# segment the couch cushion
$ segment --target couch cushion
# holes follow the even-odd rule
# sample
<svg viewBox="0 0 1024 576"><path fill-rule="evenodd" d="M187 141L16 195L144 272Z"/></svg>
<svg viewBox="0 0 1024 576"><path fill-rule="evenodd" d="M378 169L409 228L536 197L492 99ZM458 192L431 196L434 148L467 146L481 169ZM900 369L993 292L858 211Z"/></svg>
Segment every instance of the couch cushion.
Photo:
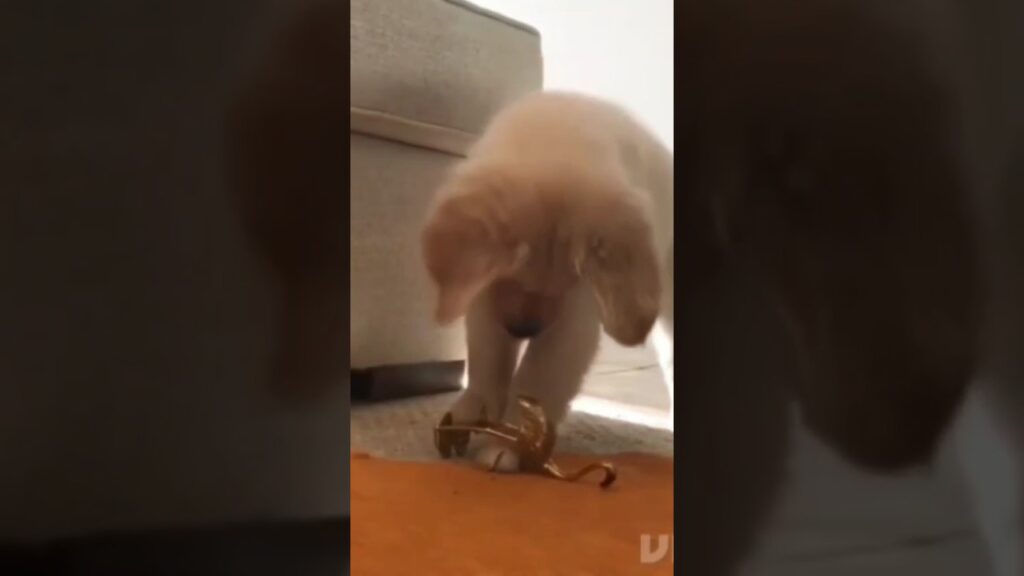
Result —
<svg viewBox="0 0 1024 576"><path fill-rule="evenodd" d="M542 71L539 35L534 29L464 2L449 0L354 0L351 9L351 127L353 131L460 154L496 111L506 103L542 85Z"/></svg>

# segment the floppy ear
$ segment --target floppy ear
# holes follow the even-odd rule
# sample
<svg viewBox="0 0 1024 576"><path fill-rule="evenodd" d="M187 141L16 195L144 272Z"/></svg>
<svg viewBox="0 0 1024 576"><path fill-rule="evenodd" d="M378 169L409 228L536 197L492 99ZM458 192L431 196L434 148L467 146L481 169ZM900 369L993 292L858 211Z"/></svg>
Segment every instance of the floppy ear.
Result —
<svg viewBox="0 0 1024 576"><path fill-rule="evenodd" d="M524 247L511 245L501 239L494 226L490 226L483 215L475 213L473 204L478 199L471 196L463 195L450 198L441 203L428 222L422 234L423 255L429 275L439 290L435 319L439 324L448 324L463 316L473 299L500 273L519 263Z"/></svg>
<svg viewBox="0 0 1024 576"><path fill-rule="evenodd" d="M660 268L654 246L653 234L648 217L640 205L625 198L593 212L585 226L583 245L578 248L577 267L582 278L590 284L600 308L603 326L607 334L620 344L627 346L640 345L645 341L659 315L661 298Z"/></svg>

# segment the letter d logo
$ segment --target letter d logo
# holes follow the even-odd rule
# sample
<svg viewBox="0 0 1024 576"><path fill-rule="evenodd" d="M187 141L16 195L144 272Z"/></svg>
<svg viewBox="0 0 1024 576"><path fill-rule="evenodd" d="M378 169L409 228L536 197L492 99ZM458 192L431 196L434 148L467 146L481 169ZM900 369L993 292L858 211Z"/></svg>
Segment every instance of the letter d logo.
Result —
<svg viewBox="0 0 1024 576"><path fill-rule="evenodd" d="M640 560L642 564L651 564L661 561L666 555L668 551L670 542L670 536L666 534L658 535L657 540L657 547L652 550L652 537L648 534L642 534L641 540Z"/></svg>

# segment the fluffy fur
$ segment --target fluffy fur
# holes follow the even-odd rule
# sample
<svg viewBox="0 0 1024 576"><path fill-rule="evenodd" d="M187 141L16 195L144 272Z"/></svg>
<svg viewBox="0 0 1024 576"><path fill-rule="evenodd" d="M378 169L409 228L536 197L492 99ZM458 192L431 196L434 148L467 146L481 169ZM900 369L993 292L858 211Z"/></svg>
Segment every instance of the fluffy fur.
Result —
<svg viewBox="0 0 1024 576"><path fill-rule="evenodd" d="M437 321L445 324L466 316L469 387L452 408L455 420L515 418L515 411L505 412L510 396L523 393L537 398L553 422L563 419L597 351L601 328L620 344L632 346L644 343L657 321L669 336L672 332L673 175L671 154L645 128L616 106L580 95L549 92L529 95L503 110L443 186L421 239L427 268L438 289ZM660 352L671 383L671 350ZM527 347L517 368L519 348L528 340ZM493 456L484 450L480 458L490 461ZM514 457L501 460L514 468Z"/></svg>

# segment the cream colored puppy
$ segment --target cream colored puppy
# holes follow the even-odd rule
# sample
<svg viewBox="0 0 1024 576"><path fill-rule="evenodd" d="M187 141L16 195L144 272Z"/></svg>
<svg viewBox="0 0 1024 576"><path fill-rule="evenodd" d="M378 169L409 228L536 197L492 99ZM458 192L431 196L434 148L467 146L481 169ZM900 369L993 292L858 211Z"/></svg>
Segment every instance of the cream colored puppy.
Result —
<svg viewBox="0 0 1024 576"><path fill-rule="evenodd" d="M466 316L469 386L452 408L454 421L516 419L515 411L506 411L510 398L521 393L535 397L556 424L564 417L595 355L602 327L617 342L631 347L645 342L656 324L666 337L658 339L659 355L671 393L673 289L673 170L671 153L631 116L612 104L575 94L546 92L529 95L502 110L441 189L422 237L427 270L439 289L436 320L444 325ZM476 455L487 464L493 463L497 447L487 446ZM516 468L517 460L509 454L501 460L504 468ZM520 348L526 342L526 351L517 367Z"/></svg>

